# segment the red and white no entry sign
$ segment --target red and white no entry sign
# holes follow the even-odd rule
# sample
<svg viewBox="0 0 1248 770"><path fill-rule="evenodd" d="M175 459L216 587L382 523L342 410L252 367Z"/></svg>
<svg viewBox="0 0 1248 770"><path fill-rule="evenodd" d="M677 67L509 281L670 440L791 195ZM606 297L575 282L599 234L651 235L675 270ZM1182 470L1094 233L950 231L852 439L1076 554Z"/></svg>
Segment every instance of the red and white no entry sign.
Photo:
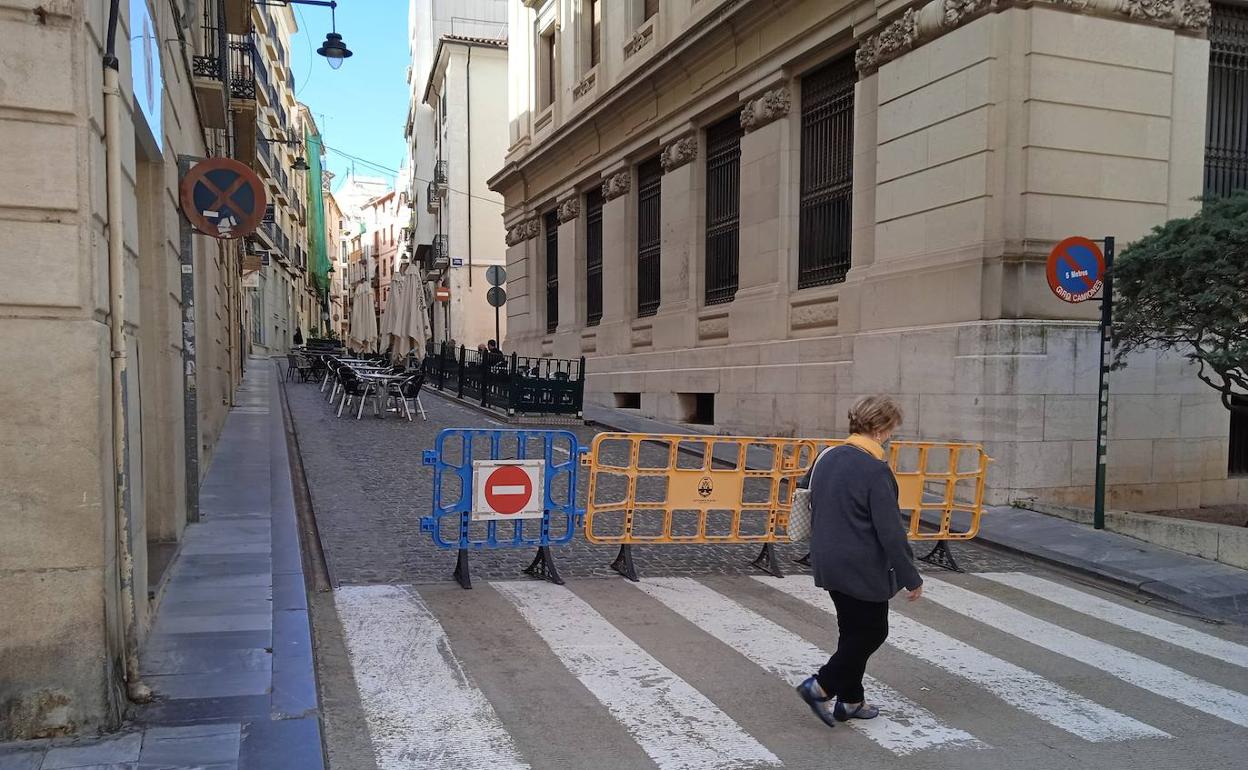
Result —
<svg viewBox="0 0 1248 770"><path fill-rule="evenodd" d="M544 513L543 460L492 460L474 462L474 492L472 502L472 519L477 520L503 520L525 518L540 518Z"/></svg>

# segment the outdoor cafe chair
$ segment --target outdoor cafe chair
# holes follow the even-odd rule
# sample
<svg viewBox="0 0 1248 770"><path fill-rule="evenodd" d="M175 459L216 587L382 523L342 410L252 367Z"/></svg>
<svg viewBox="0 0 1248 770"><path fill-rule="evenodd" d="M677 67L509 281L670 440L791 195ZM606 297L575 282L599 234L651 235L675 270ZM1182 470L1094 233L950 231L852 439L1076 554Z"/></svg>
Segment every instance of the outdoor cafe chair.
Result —
<svg viewBox="0 0 1248 770"><path fill-rule="evenodd" d="M328 400L332 407L336 398L341 394L343 385L342 380L344 370L350 371L350 367L331 359L329 363L332 372L333 384Z"/></svg>
<svg viewBox="0 0 1248 770"><path fill-rule="evenodd" d="M314 377L315 368L310 357L304 354L296 354L296 363L297 371L302 382L307 382Z"/></svg>
<svg viewBox="0 0 1248 770"><path fill-rule="evenodd" d="M408 400L414 400L418 411L423 419L427 421L427 415L419 396L425 376L418 372L402 380L394 380L387 383L387 394L389 398L395 399L402 404L402 410L408 421L412 422L412 415Z"/></svg>
<svg viewBox="0 0 1248 770"><path fill-rule="evenodd" d="M357 421L361 418L364 406L374 387L372 382L362 379L349 369L342 373L343 398L339 405L336 415L340 419L344 406L350 407L356 398L360 399L356 417Z"/></svg>
<svg viewBox="0 0 1248 770"><path fill-rule="evenodd" d="M287 364L284 379L287 382L292 382L298 370L298 356L292 352L287 354Z"/></svg>

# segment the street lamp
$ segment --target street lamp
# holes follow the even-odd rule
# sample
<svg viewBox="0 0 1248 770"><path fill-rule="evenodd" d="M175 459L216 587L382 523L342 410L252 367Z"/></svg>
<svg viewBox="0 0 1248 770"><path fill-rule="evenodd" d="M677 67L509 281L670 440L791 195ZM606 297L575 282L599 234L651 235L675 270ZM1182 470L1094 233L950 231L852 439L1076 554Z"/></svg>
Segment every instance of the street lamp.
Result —
<svg viewBox="0 0 1248 770"><path fill-rule="evenodd" d="M310 167L306 162L302 155L296 157L295 161L292 165L292 169L298 171L305 171L310 169Z"/></svg>
<svg viewBox="0 0 1248 770"><path fill-rule="evenodd" d="M345 45L340 34L336 33L336 0L252 0L258 5L286 5L293 4L329 7L331 11L331 32L327 33L325 41L317 50L318 54L326 58L331 68L336 70L341 67L343 60L352 56L353 52Z"/></svg>

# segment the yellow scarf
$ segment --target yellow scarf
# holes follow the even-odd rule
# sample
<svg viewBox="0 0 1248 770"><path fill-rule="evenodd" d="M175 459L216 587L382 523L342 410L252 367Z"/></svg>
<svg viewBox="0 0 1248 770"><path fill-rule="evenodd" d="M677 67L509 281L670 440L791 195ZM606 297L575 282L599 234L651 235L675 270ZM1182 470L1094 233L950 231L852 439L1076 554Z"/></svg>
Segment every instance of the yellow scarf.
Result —
<svg viewBox="0 0 1248 770"><path fill-rule="evenodd" d="M846 440L846 444L854 446L865 452L882 461L885 459L885 453L881 444L870 437L860 434L855 434L850 435Z"/></svg>

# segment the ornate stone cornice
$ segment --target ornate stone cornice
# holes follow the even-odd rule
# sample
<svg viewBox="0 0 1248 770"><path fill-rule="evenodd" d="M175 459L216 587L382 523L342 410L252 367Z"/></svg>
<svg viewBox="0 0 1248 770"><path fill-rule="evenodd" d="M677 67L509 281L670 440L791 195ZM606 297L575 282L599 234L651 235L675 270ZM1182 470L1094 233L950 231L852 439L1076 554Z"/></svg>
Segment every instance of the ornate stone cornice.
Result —
<svg viewBox="0 0 1248 770"><path fill-rule="evenodd" d="M925 4L907 9L903 14L875 34L861 40L854 58L859 72L868 73L917 46L960 26L984 14L1012 5L1014 0L930 0ZM1038 5L1053 5L1092 15L1126 17L1179 30L1200 31L1208 27L1211 11L1210 0L1033 0Z"/></svg>
<svg viewBox="0 0 1248 770"><path fill-rule="evenodd" d="M747 133L787 115L790 109L791 103L789 89L783 86L765 92L756 98L747 101L741 111L740 120L742 128Z"/></svg>
<svg viewBox="0 0 1248 770"><path fill-rule="evenodd" d="M665 172L673 170L694 160L697 155L697 141L695 135L687 135L674 140L663 149L660 159L661 164Z"/></svg>
<svg viewBox="0 0 1248 770"><path fill-rule="evenodd" d="M509 228L506 234L506 242L507 246L514 246L527 240L537 237L540 233L541 228L538 218L531 218L522 221Z"/></svg>
<svg viewBox="0 0 1248 770"><path fill-rule="evenodd" d="M579 197L571 197L559 202L557 206L557 218L560 224L574 220L580 215L580 204Z"/></svg>
<svg viewBox="0 0 1248 770"><path fill-rule="evenodd" d="M631 184L631 174L627 169L608 176L602 183L601 188L602 195L605 200L609 201L622 196L629 192Z"/></svg>

